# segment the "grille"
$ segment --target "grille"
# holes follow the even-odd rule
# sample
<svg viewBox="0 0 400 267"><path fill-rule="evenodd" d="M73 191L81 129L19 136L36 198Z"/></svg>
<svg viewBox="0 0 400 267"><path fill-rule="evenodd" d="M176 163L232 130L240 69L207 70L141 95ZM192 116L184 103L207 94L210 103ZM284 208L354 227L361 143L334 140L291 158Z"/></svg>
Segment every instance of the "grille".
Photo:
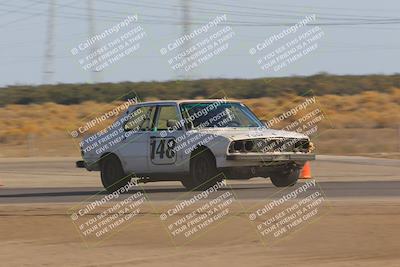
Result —
<svg viewBox="0 0 400 267"><path fill-rule="evenodd" d="M264 138L260 139L241 140L232 142L230 148L230 153L239 152L257 152L261 153L282 152L308 152L309 148L309 142L307 139L289 138Z"/></svg>

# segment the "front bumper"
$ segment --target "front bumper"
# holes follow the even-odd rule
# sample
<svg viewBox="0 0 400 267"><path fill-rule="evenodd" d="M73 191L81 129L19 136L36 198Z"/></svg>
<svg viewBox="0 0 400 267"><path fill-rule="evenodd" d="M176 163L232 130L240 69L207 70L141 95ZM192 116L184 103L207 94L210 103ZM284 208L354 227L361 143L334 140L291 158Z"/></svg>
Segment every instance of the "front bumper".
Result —
<svg viewBox="0 0 400 267"><path fill-rule="evenodd" d="M86 168L86 164L85 161L81 160L80 161L76 161L76 163L75 163L77 168Z"/></svg>
<svg viewBox="0 0 400 267"><path fill-rule="evenodd" d="M306 161L315 160L315 154L311 154L291 153L269 154L251 153L247 153L245 154L230 154L226 156L226 160L241 161L263 162L272 162L293 161Z"/></svg>

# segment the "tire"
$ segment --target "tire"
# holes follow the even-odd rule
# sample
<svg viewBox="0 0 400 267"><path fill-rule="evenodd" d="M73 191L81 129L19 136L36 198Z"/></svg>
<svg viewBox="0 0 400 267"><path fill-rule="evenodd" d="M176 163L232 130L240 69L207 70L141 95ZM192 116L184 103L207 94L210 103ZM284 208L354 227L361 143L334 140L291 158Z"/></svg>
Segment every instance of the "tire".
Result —
<svg viewBox="0 0 400 267"><path fill-rule="evenodd" d="M110 193L114 192L124 186L130 181L129 177L125 178L125 174L122 167L121 163L118 157L114 154L110 154L105 156L101 161L101 180L103 185L106 190Z"/></svg>
<svg viewBox="0 0 400 267"><path fill-rule="evenodd" d="M217 183L222 181L222 176L217 176L217 171L215 158L213 154L208 150L197 150L196 155L191 159L190 166L190 175L182 179L181 181L184 187L189 190L203 190L207 189L211 187Z"/></svg>
<svg viewBox="0 0 400 267"><path fill-rule="evenodd" d="M189 177L185 177L181 179L181 182L184 187L188 190L193 190L196 186L192 181L190 175Z"/></svg>
<svg viewBox="0 0 400 267"><path fill-rule="evenodd" d="M297 183L300 172L300 169L294 168L290 168L292 169L285 170L272 175L271 175L270 179L273 185L277 187L283 187L292 186Z"/></svg>

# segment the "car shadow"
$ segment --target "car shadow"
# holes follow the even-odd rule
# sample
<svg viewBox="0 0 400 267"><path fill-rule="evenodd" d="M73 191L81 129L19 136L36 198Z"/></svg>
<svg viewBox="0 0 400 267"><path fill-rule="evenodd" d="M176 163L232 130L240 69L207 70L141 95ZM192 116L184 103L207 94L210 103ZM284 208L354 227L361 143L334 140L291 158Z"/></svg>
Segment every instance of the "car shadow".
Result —
<svg viewBox="0 0 400 267"><path fill-rule="evenodd" d="M0 199L13 198L29 198L52 197L68 197L91 196L103 196L109 194L104 189L100 188L84 188L77 188L77 190L71 190L71 188L35 188L31 189L27 188L3 188L0 192ZM164 195L170 193L174 194L179 193L193 195L200 193L202 191L189 191L184 188L170 186L166 187L159 186L157 187L146 187L139 189L131 189L127 192L120 195L127 196L139 192L146 194L162 194ZM231 191L229 190L242 191L253 190L257 189L264 190L268 188L274 188L272 185L265 184L261 185L256 185L234 186L221 188L217 191ZM177 194L175 197L171 197L171 200L178 198L182 195ZM19 193L13 193L17 191ZM85 199L81 200L85 202Z"/></svg>

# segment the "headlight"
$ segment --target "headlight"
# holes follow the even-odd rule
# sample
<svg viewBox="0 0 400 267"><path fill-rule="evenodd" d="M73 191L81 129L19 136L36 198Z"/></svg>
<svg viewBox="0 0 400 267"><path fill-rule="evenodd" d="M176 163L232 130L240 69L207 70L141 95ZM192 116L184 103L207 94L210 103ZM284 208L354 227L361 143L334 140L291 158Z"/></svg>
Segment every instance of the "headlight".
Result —
<svg viewBox="0 0 400 267"><path fill-rule="evenodd" d="M241 151L243 148L243 142L241 141L235 141L233 142L233 146L232 146L234 151Z"/></svg>
<svg viewBox="0 0 400 267"><path fill-rule="evenodd" d="M249 152L253 151L255 146L253 140L236 140L238 141L233 141L230 145L229 151L232 153L239 152Z"/></svg>
<svg viewBox="0 0 400 267"><path fill-rule="evenodd" d="M253 149L254 145L253 141L249 140L247 141L245 141L244 145L245 151L249 152Z"/></svg>

